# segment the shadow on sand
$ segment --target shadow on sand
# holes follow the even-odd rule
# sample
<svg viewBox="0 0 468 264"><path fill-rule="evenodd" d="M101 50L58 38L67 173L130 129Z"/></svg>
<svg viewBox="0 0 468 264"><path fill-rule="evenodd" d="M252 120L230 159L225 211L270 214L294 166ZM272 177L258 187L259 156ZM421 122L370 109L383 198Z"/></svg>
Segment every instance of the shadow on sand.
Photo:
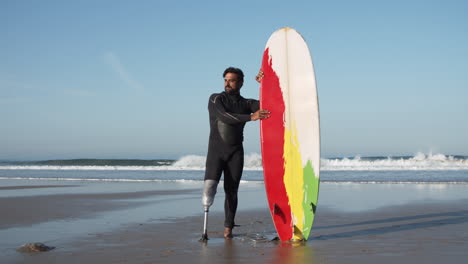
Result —
<svg viewBox="0 0 468 264"><path fill-rule="evenodd" d="M458 211L442 213L425 214L412 216L400 217L396 217L378 220L372 220L355 223L344 224L316 227L315 230L350 227L365 225L392 223L391 225L387 226L356 230L332 234L320 235L312 237L312 240L325 240L345 238L374 235L380 235L388 233L405 231L425 228L438 227L448 225L459 224L468 222L468 210ZM412 221L414 220L420 220L409 223L396 223L403 221ZM433 218L436 217L440 219L428 220L429 218Z"/></svg>

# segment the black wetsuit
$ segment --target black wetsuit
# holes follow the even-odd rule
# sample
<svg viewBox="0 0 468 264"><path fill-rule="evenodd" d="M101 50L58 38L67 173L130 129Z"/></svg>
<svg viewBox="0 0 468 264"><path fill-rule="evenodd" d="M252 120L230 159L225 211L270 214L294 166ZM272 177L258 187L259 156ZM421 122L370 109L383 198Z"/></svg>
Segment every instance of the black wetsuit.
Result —
<svg viewBox="0 0 468 264"><path fill-rule="evenodd" d="M210 124L210 133L205 175L205 180L214 180L219 182L222 172L224 172L225 208L225 227L233 228L234 224L234 219L237 208L237 196L239 184L241 179L244 161L243 138L243 132L246 121L250 121L250 115L259 109L259 101L252 99L246 99L238 94L233 95L224 92L217 94L211 94L208 105Z"/></svg>

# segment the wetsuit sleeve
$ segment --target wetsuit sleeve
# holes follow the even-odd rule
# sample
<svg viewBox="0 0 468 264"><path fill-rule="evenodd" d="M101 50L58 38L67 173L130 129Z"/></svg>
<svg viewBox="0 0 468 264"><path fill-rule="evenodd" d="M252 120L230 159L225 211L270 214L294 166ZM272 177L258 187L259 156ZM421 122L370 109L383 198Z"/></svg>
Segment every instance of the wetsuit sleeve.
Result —
<svg viewBox="0 0 468 264"><path fill-rule="evenodd" d="M248 104L249 102L251 112L254 113L260 109L260 102L258 100L250 99L249 98Z"/></svg>
<svg viewBox="0 0 468 264"><path fill-rule="evenodd" d="M217 117L218 119L227 124L234 124L243 123L247 122L252 120L251 119L250 114L239 114L227 112L223 103L219 95L215 94L210 97L208 107L209 112Z"/></svg>

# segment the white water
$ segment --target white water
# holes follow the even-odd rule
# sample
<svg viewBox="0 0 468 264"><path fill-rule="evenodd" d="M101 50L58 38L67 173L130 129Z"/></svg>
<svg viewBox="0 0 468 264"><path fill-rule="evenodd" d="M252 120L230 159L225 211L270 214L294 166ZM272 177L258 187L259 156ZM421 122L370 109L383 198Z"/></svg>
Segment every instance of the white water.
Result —
<svg viewBox="0 0 468 264"><path fill-rule="evenodd" d="M352 158L321 159L321 171L395 171L408 170L421 171L454 170L468 170L468 159L457 158L441 154L431 154L418 153L410 158L395 158L389 157L385 159L376 159L362 158L359 156ZM205 169L206 156L197 155L188 155L182 157L171 165L155 166L62 166L40 165L4 165L0 166L0 170L100 170L145 171L160 171L164 170L171 171L184 170L197 171L201 171ZM253 153L245 155L244 170L251 171L262 171L262 166L261 154Z"/></svg>

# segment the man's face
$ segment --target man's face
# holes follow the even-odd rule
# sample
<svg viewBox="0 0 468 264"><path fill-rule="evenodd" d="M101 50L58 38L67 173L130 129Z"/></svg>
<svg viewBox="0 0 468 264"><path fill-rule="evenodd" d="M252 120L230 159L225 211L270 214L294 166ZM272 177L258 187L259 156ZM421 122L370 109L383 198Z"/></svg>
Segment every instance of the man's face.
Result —
<svg viewBox="0 0 468 264"><path fill-rule="evenodd" d="M233 73L227 73L224 78L224 83L225 91L230 94L238 94L243 84L243 82L242 81L238 79L237 74Z"/></svg>

